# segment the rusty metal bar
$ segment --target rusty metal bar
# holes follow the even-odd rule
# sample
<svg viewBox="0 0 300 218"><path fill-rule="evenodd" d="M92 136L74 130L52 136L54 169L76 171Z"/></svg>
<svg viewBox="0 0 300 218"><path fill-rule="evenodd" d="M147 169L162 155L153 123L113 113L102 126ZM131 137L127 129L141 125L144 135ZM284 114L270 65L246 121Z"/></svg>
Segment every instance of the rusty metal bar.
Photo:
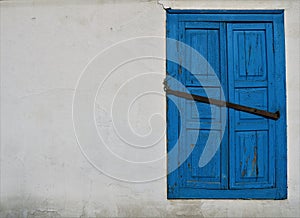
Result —
<svg viewBox="0 0 300 218"><path fill-rule="evenodd" d="M257 115L267 118L275 120L279 119L280 115L279 111L275 112L275 113L250 107L237 104L216 99L209 98L193 94L191 94L184 92L177 91L167 88L165 88L166 93L172 95L179 97L204 103L216 105L222 107L226 107L241 111L246 112Z"/></svg>

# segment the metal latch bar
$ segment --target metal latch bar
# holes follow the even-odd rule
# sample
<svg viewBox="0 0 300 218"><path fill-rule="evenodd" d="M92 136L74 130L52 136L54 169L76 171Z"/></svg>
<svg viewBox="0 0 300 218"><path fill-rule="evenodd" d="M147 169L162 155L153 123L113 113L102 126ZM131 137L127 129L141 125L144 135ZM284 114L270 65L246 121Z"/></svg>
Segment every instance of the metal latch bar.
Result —
<svg viewBox="0 0 300 218"><path fill-rule="evenodd" d="M191 100L194 100L198 102L202 102L203 103L216 105L222 107L226 107L245 112L261 116L267 118L275 120L279 119L280 115L280 111L275 112L275 113L255 108L229 102L221 100L210 98L205 97L193 94L191 94L184 92L173 90L167 87L165 87L165 89L166 93L172 95L183 98Z"/></svg>

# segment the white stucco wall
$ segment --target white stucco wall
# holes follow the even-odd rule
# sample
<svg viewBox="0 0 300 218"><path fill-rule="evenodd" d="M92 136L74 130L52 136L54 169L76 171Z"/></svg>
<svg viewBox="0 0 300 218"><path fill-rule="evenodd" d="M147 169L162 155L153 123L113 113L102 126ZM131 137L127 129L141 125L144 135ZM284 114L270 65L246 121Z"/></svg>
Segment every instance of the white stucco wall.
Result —
<svg viewBox="0 0 300 218"><path fill-rule="evenodd" d="M140 1L136 0L112 1L45 0L41 1L0 1L1 13L1 54L0 58L1 70L1 108L0 217L67 217L136 216L175 216L194 215L207 217L214 216L275 217L300 216L299 163L300 152L299 129L299 91L300 47L299 43L300 17L300 4L299 0L277 1L264 0L258 1L214 1L210 0L194 1ZM135 90L159 92L153 95L144 95L133 104L129 116L131 127L140 135L151 133L147 140L151 141L163 134L162 125L165 119L165 100L161 93L161 80L165 74L165 64L161 57L165 57L165 11L162 7L197 9L285 9L285 27L287 79L288 118L288 199L280 201L236 200L166 200L166 177L151 182L131 183L117 180L127 178L131 173L133 178L140 179L139 175L147 176L145 172L153 172L149 179L162 174L167 166L148 165L144 168L130 167L97 154L97 147L90 147L96 155L90 159L84 155L85 148L81 141L82 138L90 139L84 142L93 145L109 144L121 156L132 161L150 160L158 155L164 155L166 143L163 136L147 154L147 149L127 148L126 140L134 140L134 137L127 134L128 128L126 121L121 115L127 111L126 100L133 100L131 94L138 96ZM107 85L95 99L96 103L95 117L97 129L103 130L103 142L95 138L93 126L79 116L72 119L78 110L71 107L80 76L91 75L86 81L92 85L83 88L87 96L92 94L105 78L112 66L119 65L124 58L136 57L142 54L159 58L132 61L119 67L110 79L105 80ZM149 38L142 43L138 39L123 43L110 49L93 59L99 52L120 41L143 36L154 36L162 38ZM114 108L115 117L120 118L122 123L110 116L110 97L121 97ZM118 179L111 178L98 170L111 168L111 174ZM117 90L125 83L130 85L118 93ZM84 104L86 99L84 94L77 102ZM117 123L118 135L113 130L112 123ZM124 135L129 137L122 140L118 136ZM149 72L156 76L147 77ZM138 77L142 73L145 77Z"/></svg>

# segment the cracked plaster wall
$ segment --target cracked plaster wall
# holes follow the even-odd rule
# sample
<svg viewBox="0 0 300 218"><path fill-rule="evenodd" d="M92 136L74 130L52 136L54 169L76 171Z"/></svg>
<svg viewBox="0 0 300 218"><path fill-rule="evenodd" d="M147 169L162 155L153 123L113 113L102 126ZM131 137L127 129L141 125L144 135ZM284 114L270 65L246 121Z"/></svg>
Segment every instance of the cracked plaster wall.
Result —
<svg viewBox="0 0 300 218"><path fill-rule="evenodd" d="M98 1L94 0L80 1L57 0L31 1L12 0L0 2L1 11L1 54L0 58L1 70L1 138L0 217L73 217L138 216L174 216L221 217L227 216L262 217L267 216L272 217L299 216L299 58L299 0L284 1L272 1L268 0L256 1L217 1L207 0L195 1L191 0L179 1L175 0L145 1L132 0L124 1ZM72 124L72 100L77 80L82 70L90 59L101 50L119 41L138 36L165 36L165 7L184 9L285 9L288 116L288 175L289 195L288 200L278 201L210 200L174 201L166 200L166 179L140 184L125 183L109 178L93 168L81 153L76 141ZM158 66L160 74L164 75L164 64ZM160 99L152 103L164 105L164 100ZM101 119L109 123L105 114ZM165 141L159 145L165 147ZM165 48L157 48L163 52ZM137 119L132 122L138 123Z"/></svg>

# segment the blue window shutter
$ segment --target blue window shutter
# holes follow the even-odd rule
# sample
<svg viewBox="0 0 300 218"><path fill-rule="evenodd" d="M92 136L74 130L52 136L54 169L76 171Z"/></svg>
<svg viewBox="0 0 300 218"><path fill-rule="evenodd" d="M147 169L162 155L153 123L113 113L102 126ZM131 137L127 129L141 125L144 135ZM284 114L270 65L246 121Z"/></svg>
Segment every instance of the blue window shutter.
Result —
<svg viewBox="0 0 300 218"><path fill-rule="evenodd" d="M208 64L199 63L192 55L167 42L167 56L177 54L179 65L167 60L167 69L168 75L174 77L183 84L190 93L203 96L209 96L217 99L221 98L221 87L227 101L273 112L280 111L280 119L273 120L232 109L224 109L227 116L227 123L223 133L221 121L224 117L221 108L176 97L171 100L167 98L167 149L170 153L178 142L178 149L168 159L168 198L172 199L181 198L226 198L267 199L285 199L287 195L286 154L286 115L284 42L283 11L278 10L270 11L223 11L167 10L167 37L183 42L196 50L207 60ZM199 166L199 159L203 153L212 151L219 143L220 145L212 159L204 166ZM218 77L220 84L216 84L209 66ZM179 64L189 66L193 74ZM193 150L183 162L181 158ZM209 134L214 137L207 145ZM170 170L175 163L179 167L174 170ZM181 138L177 142L181 132Z"/></svg>
<svg viewBox="0 0 300 218"><path fill-rule="evenodd" d="M227 188L228 183L227 178L227 165L222 163L227 162L227 140L222 144L208 164L203 167L198 167L199 159L207 142L210 132L213 136L213 140L209 142L210 146L208 148L212 150L221 143L222 129L220 124L221 118L221 109L216 106L212 106L200 103L193 104L190 100L181 99L182 117L186 121L180 125L184 130L184 135L185 145L180 148L186 153L190 146L194 149L185 162L179 167L179 175L181 179L180 187L190 188L211 189L218 189ZM183 34L180 36L182 41L196 50L208 61L213 70L209 69L208 63L199 63L190 53L185 53L183 59L191 68L194 73L192 76L187 70L183 69L179 76L190 93L205 96L209 91L209 95L220 100L220 86L215 84L213 72L222 80L219 75L225 75L225 70L221 63L224 62L224 50L223 46L226 44L224 36L225 31L225 27L219 23L211 22L184 22L180 27ZM214 130L210 130L212 125L214 126ZM199 84L200 80L204 84Z"/></svg>
<svg viewBox="0 0 300 218"><path fill-rule="evenodd" d="M228 24L228 73L228 81L229 101L243 105L270 111L277 111L274 81L275 77L274 70L273 43L272 25L268 23L250 24L240 23L238 24ZM274 126L277 121L250 114L232 109L229 109L230 143L230 188L234 189L247 188L270 188L274 186L275 164L275 139L276 135Z"/></svg>

